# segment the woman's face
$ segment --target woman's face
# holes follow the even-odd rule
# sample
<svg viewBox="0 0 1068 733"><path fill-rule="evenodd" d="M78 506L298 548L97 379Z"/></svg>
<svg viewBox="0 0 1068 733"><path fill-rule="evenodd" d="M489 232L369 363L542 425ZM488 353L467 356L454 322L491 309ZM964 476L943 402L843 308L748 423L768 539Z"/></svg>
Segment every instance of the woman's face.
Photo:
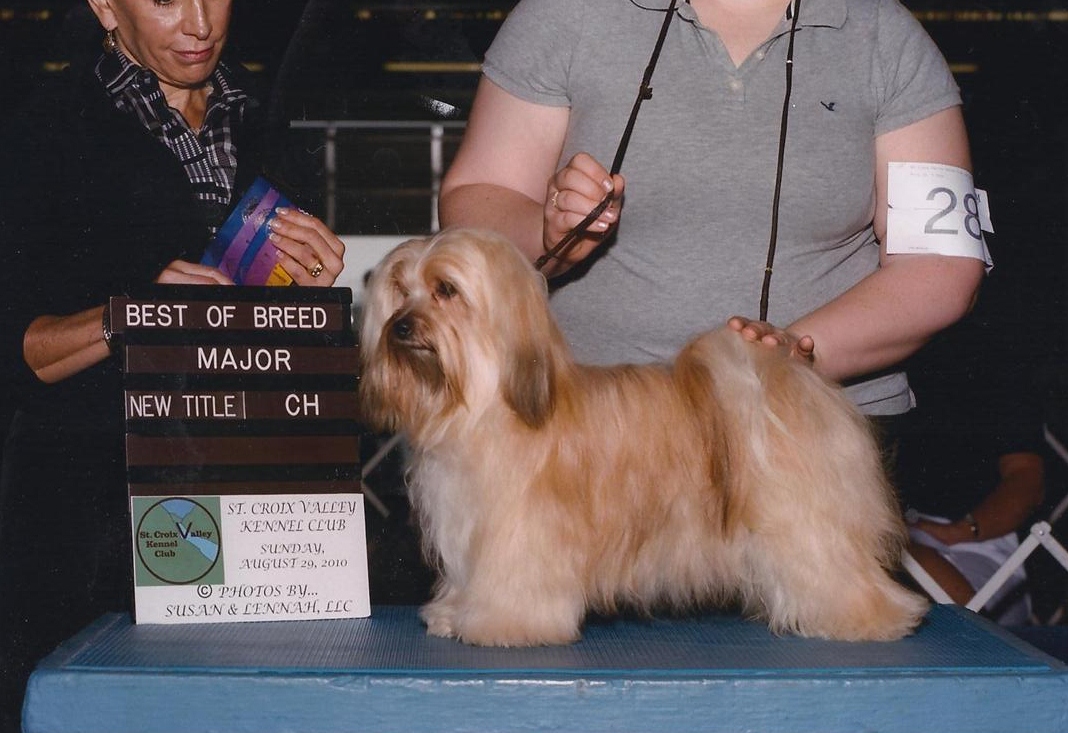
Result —
<svg viewBox="0 0 1068 733"><path fill-rule="evenodd" d="M187 89L199 87L210 77L218 62L227 37L232 0L88 0L105 29L115 28L119 47L132 61L155 72L166 95L168 88Z"/></svg>

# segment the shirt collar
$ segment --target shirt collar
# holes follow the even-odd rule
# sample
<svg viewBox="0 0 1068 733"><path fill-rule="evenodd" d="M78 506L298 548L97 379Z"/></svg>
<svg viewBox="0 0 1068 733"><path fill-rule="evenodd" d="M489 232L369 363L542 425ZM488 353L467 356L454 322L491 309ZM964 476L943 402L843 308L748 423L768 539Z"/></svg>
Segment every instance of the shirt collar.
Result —
<svg viewBox="0 0 1068 733"><path fill-rule="evenodd" d="M96 66L96 74L112 99L117 99L132 90L139 98L148 98L155 92L161 92L157 75L152 71L134 63L120 51L102 54ZM230 108L248 98L248 94L237 85L233 73L225 63L220 61L212 75L212 88L209 99L225 108Z"/></svg>
<svg viewBox="0 0 1068 733"><path fill-rule="evenodd" d="M137 82L137 77L142 68L132 63L120 50L115 52L102 54L96 66L96 74L105 87L109 95L113 98L120 96L128 88Z"/></svg>
<svg viewBox="0 0 1068 733"><path fill-rule="evenodd" d="M801 0L800 16L798 20L798 27L828 27L838 29L844 25L847 15L847 0ZM690 21L697 21L696 13L688 2L679 2L678 7L678 12L681 18ZM667 0L664 0L663 8L667 8ZM786 26L788 30L788 21Z"/></svg>
<svg viewBox="0 0 1068 733"><path fill-rule="evenodd" d="M847 0L802 0L798 23L799 27L826 27L838 29L844 25L847 15Z"/></svg>

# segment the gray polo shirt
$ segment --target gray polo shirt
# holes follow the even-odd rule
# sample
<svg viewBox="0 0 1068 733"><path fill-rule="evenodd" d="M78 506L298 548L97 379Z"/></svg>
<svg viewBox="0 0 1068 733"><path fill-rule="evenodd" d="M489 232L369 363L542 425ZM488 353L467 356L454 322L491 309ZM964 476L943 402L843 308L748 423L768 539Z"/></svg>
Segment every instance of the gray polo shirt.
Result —
<svg viewBox="0 0 1068 733"><path fill-rule="evenodd" d="M690 5L680 2L652 80L653 96L643 104L622 168L627 185L618 234L593 265L554 291L552 306L579 360L593 363L644 362L670 359L693 335L723 324L734 313L756 318L769 239L789 27L785 16L770 38L737 68L717 35L700 24ZM875 137L960 103L959 91L940 52L914 17L895 0L803 0L799 17L775 267L771 285L769 321L784 326L839 295L878 267L878 246L873 232ZM581 150L610 165L658 32L666 0L521 0L504 24L485 58L484 75L511 94L537 104L570 107L569 128L560 164ZM908 410L913 401L904 373L893 372L862 380L848 388L853 399L869 414L895 414Z"/></svg>

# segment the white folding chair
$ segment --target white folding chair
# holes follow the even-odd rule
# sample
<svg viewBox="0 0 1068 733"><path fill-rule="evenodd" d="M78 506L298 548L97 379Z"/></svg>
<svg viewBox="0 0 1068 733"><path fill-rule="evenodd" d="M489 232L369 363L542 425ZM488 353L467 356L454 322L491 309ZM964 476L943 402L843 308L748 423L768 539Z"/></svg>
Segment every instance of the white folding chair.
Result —
<svg viewBox="0 0 1068 733"><path fill-rule="evenodd" d="M1036 521L1031 527L1027 537L1022 540L1019 546L964 606L975 613L983 609L1031 554L1040 546L1047 550L1061 566L1068 570L1068 550L1052 535L1052 527L1068 509L1068 493L1050 513L1047 520ZM937 603L949 603L953 602L937 582L907 551L902 558L902 566L931 597ZM1051 431L1048 426L1043 427L1046 442L1055 454L1068 464L1068 449ZM1065 606L1063 605L1047 623L1056 623L1064 613Z"/></svg>
<svg viewBox="0 0 1068 733"><path fill-rule="evenodd" d="M1064 444L1051 430L1047 423L1044 427L1044 436L1047 444L1055 455L1057 455L1068 467L1068 448ZM1050 518L1050 523L1055 524L1068 509L1068 491L1051 513Z"/></svg>
<svg viewBox="0 0 1068 733"><path fill-rule="evenodd" d="M367 484L366 479L371 472L387 457L389 453L401 443L403 436L399 433L390 436L361 467L361 486L365 497L373 505L383 518L387 518L391 515L389 509Z"/></svg>

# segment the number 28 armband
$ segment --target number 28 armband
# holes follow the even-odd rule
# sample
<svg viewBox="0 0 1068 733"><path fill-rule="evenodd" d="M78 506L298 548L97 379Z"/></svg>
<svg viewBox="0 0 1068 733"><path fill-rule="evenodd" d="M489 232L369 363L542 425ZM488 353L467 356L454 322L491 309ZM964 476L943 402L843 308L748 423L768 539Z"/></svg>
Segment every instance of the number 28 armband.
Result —
<svg viewBox="0 0 1068 733"><path fill-rule="evenodd" d="M989 272L992 262L982 231L993 233L986 192L974 187L971 173L958 167L934 163L890 162L887 186L888 206L886 248L887 254L935 254L973 258L983 260Z"/></svg>

